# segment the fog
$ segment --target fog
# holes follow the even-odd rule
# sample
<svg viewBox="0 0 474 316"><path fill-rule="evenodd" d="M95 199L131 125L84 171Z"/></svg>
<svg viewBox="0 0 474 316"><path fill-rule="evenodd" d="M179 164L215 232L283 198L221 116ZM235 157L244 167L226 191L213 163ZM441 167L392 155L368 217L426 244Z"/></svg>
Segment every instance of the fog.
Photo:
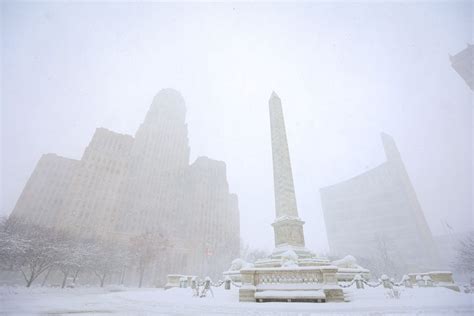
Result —
<svg viewBox="0 0 474 316"><path fill-rule="evenodd" d="M10 214L41 154L52 152L62 156L79 159L97 127L134 135L145 116L156 93L169 87L179 90L186 102L191 162L201 155L226 162L230 190L238 195L242 240L256 248L272 249L274 244L271 224L275 218L268 100L273 90L281 97L284 112L299 214L305 222L305 237L308 248L324 253L329 250L318 189L353 177L386 161L379 133L385 132L394 138L433 235L446 233L446 222L456 231L473 230L473 113L472 92L451 66L449 58L473 42L472 2L392 3L335 3L261 4L241 3L228 4L108 3L8 3L2 3L1 174L1 213Z"/></svg>

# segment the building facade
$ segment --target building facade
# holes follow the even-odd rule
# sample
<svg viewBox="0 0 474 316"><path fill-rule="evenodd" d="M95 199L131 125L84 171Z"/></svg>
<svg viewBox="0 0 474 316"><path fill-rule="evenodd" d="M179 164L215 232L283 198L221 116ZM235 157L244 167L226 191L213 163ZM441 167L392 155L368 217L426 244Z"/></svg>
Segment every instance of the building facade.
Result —
<svg viewBox="0 0 474 316"><path fill-rule="evenodd" d="M413 187L406 171L399 152L392 137L386 134L382 134L382 140L386 156L386 162L373 169L346 181L320 189L321 199L330 250L333 255L342 256L350 254L359 258L376 259L384 259L397 266L398 270L409 272L416 272L439 268L439 258L431 233Z"/></svg>
<svg viewBox="0 0 474 316"><path fill-rule="evenodd" d="M167 88L156 95L144 120L134 136L120 134L98 127L80 160L66 159L53 154L44 155L40 160L22 193L11 215L27 222L70 232L83 237L125 241L135 236L150 232L161 232L169 241L171 246L156 268L153 277L153 284L160 285L167 273L183 273L217 277L240 252L240 231L238 201L236 195L229 192L225 163L200 156L193 164L189 163L190 150L187 131L185 102L179 92Z"/></svg>

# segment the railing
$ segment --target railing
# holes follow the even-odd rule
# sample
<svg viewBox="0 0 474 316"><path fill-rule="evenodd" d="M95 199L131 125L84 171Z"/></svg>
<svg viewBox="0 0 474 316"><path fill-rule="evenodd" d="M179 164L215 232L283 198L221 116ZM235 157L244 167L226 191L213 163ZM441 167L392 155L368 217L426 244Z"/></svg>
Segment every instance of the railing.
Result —
<svg viewBox="0 0 474 316"><path fill-rule="evenodd" d="M344 283L338 283L343 288L348 288L355 284L358 289L363 289L365 285L374 288L378 287L382 285L388 289L393 289L393 287L397 287L404 286L412 289L413 285L408 275L403 276L400 282L396 283L392 277L391 279L386 275L382 275L380 279L375 283L371 283L366 280L359 274L357 274L352 281ZM429 276L422 277L416 278L417 285L420 287L432 287L437 285Z"/></svg>
<svg viewBox="0 0 474 316"><path fill-rule="evenodd" d="M277 272L279 273L258 274L257 284L272 284L279 283L277 284L300 283L319 283L320 276L316 273L312 273L304 272L300 273L288 272L287 273L283 272Z"/></svg>
<svg viewBox="0 0 474 316"><path fill-rule="evenodd" d="M413 284L408 275L403 276L400 282L395 282L394 278L390 278L386 275L382 275L376 282L370 282L362 277L359 273L349 282L339 282L338 285L342 288L350 288L355 284L357 289L363 289L367 286L372 288L376 288L380 286L391 290L393 297L399 297L399 292L394 288L403 286L407 288L412 288ZM320 281L315 273L288 273L282 272L280 273L274 273L262 274L258 276L258 283L262 284L266 284L319 283ZM224 286L225 290L230 290L232 286L239 288L243 285L234 281L228 277L224 280L219 280L214 283L209 276L202 280L200 280L195 277L191 281L190 287L193 291L193 296L198 297L205 297L210 293L214 296L212 288L218 288ZM439 286L428 276L416 276L416 285L419 287L428 287ZM179 285L183 288L188 288L188 283L186 278L182 278ZM465 287L464 292L471 293L473 289Z"/></svg>

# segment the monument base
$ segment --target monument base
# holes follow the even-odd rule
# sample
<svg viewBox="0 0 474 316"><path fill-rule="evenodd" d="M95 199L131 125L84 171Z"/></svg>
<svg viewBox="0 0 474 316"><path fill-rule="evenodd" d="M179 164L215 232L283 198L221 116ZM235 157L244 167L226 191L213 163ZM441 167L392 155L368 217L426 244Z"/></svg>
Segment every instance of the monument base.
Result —
<svg viewBox="0 0 474 316"><path fill-rule="evenodd" d="M316 266L300 267L296 266L294 267L254 268L244 269L240 271L242 278L242 286L239 290L239 301L244 302L330 302L344 302L344 294L342 289L337 283L337 267L333 266Z"/></svg>
<svg viewBox="0 0 474 316"><path fill-rule="evenodd" d="M274 250L269 258L261 259L256 262L254 267L240 270L242 285L239 294L239 301L267 302L271 301L278 302L340 302L344 301L344 294L342 288L338 285L338 281L337 277L338 267L330 264L329 260L325 258L319 258L305 247L285 244L280 244Z"/></svg>

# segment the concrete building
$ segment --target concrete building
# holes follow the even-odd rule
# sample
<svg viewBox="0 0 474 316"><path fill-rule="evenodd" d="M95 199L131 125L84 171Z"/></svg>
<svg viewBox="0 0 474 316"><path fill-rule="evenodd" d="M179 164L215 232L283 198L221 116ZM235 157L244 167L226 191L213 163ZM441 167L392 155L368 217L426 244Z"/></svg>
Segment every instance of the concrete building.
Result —
<svg viewBox="0 0 474 316"><path fill-rule="evenodd" d="M237 195L229 193L225 163L200 156L193 164L189 163L189 147L187 131L185 102L176 90L166 89L159 92L153 101L144 121L134 136L119 134L103 128L98 128L80 160L68 159L49 154L42 157L21 195L11 215L31 223L68 231L80 236L123 241L146 232L161 232L173 246L167 249L153 275L153 283L160 284L167 273L181 273L201 275L220 276L232 260L239 255L240 227Z"/></svg>
<svg viewBox="0 0 474 316"><path fill-rule="evenodd" d="M439 268L439 261L437 251L429 228L414 190L394 141L388 134L382 134L382 139L387 161L375 168L346 181L320 189L321 198L330 250L333 255L342 256L350 254L358 258L376 259L385 258L397 266L398 270L416 272Z"/></svg>

